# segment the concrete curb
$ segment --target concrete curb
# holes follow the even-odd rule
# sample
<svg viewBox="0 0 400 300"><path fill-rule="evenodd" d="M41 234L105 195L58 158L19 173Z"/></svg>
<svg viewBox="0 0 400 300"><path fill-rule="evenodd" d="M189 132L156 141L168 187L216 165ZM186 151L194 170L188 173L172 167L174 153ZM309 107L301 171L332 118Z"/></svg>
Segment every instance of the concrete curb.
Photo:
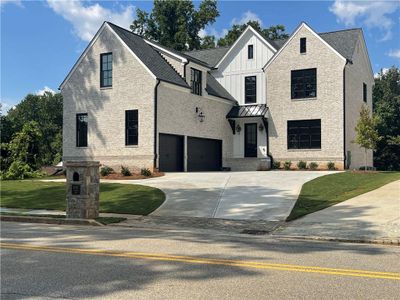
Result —
<svg viewBox="0 0 400 300"><path fill-rule="evenodd" d="M355 238L342 238L332 237L310 236L298 236L282 235L278 235L272 234L271 236L278 238L287 239L305 240L320 241L342 242L349 243L377 244L384 245L400 246L400 238L392 238L394 239L388 238L373 239Z"/></svg>
<svg viewBox="0 0 400 300"><path fill-rule="evenodd" d="M58 218L44 217L22 216L4 215L0 215L0 221L24 222L31 223L55 224L60 225L75 225L98 226L105 226L93 219L72 219Z"/></svg>

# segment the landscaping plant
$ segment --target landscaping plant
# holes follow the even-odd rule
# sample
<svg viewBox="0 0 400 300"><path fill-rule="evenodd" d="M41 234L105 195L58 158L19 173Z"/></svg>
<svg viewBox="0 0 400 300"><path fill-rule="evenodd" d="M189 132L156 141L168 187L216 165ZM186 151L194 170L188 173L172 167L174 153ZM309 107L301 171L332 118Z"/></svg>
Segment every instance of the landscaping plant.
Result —
<svg viewBox="0 0 400 300"><path fill-rule="evenodd" d="M307 167L307 162L300 160L297 164L298 169L305 170Z"/></svg>
<svg viewBox="0 0 400 300"><path fill-rule="evenodd" d="M150 177L152 175L151 171L147 168L142 168L141 171L141 175L148 177Z"/></svg>
<svg viewBox="0 0 400 300"><path fill-rule="evenodd" d="M132 174L128 167L126 167L122 165L121 166L121 174L124 176L131 176Z"/></svg>
<svg viewBox="0 0 400 300"><path fill-rule="evenodd" d="M335 163L333 162L328 162L327 165L328 169L331 170L335 170L336 168L335 167Z"/></svg>
<svg viewBox="0 0 400 300"><path fill-rule="evenodd" d="M273 168L274 169L280 169L281 165L281 162L279 161L273 161L273 166L272 164Z"/></svg>
<svg viewBox="0 0 400 300"><path fill-rule="evenodd" d="M309 168L312 170L316 170L318 167L318 163L314 162L312 162L309 164Z"/></svg>
<svg viewBox="0 0 400 300"><path fill-rule="evenodd" d="M290 170L290 169L292 162L290 161L285 161L284 164L284 169L286 170Z"/></svg>
<svg viewBox="0 0 400 300"><path fill-rule="evenodd" d="M101 168L100 173L102 177L103 175L103 177L108 175L112 173L113 173L114 170L111 167L105 166Z"/></svg>

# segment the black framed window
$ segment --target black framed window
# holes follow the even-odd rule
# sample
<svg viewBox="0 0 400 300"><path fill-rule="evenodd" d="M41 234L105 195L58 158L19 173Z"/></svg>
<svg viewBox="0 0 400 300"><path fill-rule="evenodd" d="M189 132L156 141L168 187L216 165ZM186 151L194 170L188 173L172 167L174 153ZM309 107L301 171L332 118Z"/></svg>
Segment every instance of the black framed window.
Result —
<svg viewBox="0 0 400 300"><path fill-rule="evenodd" d="M312 69L294 70L291 71L291 99L312 98L317 97L317 68Z"/></svg>
<svg viewBox="0 0 400 300"><path fill-rule="evenodd" d="M248 59L253 59L253 53L254 55L253 51L254 49L253 45L248 45Z"/></svg>
<svg viewBox="0 0 400 300"><path fill-rule="evenodd" d="M256 103L257 99L256 98L256 76L248 76L250 77L245 77L245 102L246 104L251 103Z"/></svg>
<svg viewBox="0 0 400 300"><path fill-rule="evenodd" d="M88 139L87 137L88 133L88 117L87 113L83 113L81 114L77 114L76 117L76 146L79 147L87 147L87 143Z"/></svg>
<svg viewBox="0 0 400 300"><path fill-rule="evenodd" d="M366 104L367 102L367 86L364 82L363 84L363 100Z"/></svg>
<svg viewBox="0 0 400 300"><path fill-rule="evenodd" d="M199 70L192 68L191 69L191 92L194 94L202 96L202 72Z"/></svg>
<svg viewBox="0 0 400 300"><path fill-rule="evenodd" d="M315 119L313 120L305 120L287 121L287 139L288 149L321 149L321 119Z"/></svg>
<svg viewBox="0 0 400 300"><path fill-rule="evenodd" d="M105 53L100 55L100 86L103 87L111 87L112 85L112 59L113 61L112 53Z"/></svg>
<svg viewBox="0 0 400 300"><path fill-rule="evenodd" d="M306 38L300 38L300 53L306 53Z"/></svg>
<svg viewBox="0 0 400 300"><path fill-rule="evenodd" d="M128 145L138 145L138 110L126 110L125 113L125 144Z"/></svg>

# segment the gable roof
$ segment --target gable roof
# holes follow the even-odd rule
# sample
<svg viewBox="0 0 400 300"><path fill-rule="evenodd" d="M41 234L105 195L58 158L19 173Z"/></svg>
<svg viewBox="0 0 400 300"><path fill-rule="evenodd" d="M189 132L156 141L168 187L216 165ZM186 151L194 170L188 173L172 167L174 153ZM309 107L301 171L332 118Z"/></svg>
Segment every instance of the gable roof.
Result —
<svg viewBox="0 0 400 300"><path fill-rule="evenodd" d="M223 86L208 72L207 73L207 83L206 90L208 94L229 100L235 103L238 103Z"/></svg>
<svg viewBox="0 0 400 300"><path fill-rule="evenodd" d="M121 39L137 56L148 68L158 79L174 84L185 87L189 87L187 83L168 63L156 50L147 43L146 43L142 37L118 26L114 24L107 22L107 23Z"/></svg>
<svg viewBox="0 0 400 300"><path fill-rule="evenodd" d="M230 47L220 47L212 49L197 50L186 52L183 53L192 58L203 61L204 62L211 67L214 67L224 55L228 52Z"/></svg>
<svg viewBox="0 0 400 300"><path fill-rule="evenodd" d="M353 28L355 29L350 29L323 33L319 33L319 36L323 39L329 44L344 57L349 60L353 60L352 59L357 43L358 39L362 31L360 28Z"/></svg>

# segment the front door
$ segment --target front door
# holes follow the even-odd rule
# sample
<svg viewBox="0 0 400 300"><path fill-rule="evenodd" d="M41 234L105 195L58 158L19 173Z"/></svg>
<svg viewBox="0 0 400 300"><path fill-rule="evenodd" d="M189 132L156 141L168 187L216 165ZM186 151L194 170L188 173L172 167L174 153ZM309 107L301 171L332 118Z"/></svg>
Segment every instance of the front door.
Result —
<svg viewBox="0 0 400 300"><path fill-rule="evenodd" d="M245 143L245 157L257 157L257 123L248 123L250 124L245 124L245 137L244 135Z"/></svg>

